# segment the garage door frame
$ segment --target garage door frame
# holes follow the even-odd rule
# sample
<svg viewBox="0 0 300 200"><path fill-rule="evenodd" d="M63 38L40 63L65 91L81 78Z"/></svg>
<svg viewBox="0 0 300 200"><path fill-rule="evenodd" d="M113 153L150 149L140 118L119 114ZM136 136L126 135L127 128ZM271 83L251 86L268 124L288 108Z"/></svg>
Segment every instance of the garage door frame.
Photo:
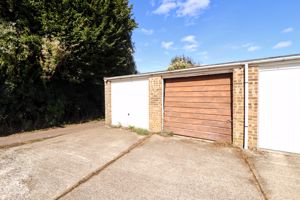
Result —
<svg viewBox="0 0 300 200"><path fill-rule="evenodd" d="M111 117L112 121L111 124L117 126L121 125L125 127L132 126L149 130L149 121L150 117L149 106L149 78L141 78L139 79L135 79L112 81L111 86ZM121 105L115 105L119 103ZM126 106L126 101L128 103ZM122 99L122 101L119 100Z"/></svg>
<svg viewBox="0 0 300 200"><path fill-rule="evenodd" d="M272 63L264 64L259 66L258 81L258 114L257 118L258 122L257 135L257 147L258 149L275 151L279 151L293 153L300 153L300 152L294 152L287 149L283 149L280 147L275 148L273 147L268 147L263 144L261 144L261 140L262 136L261 131L261 123L262 118L261 103L261 93L260 88L261 90L261 84L263 84L261 80L261 72L271 71L282 70L287 70L300 69L300 63L298 60L297 62L293 61L288 61L290 62L280 63ZM269 139L272 140L272 138Z"/></svg>
<svg viewBox="0 0 300 200"><path fill-rule="evenodd" d="M234 136L233 129L234 129L233 122L233 114L234 116L233 109L233 86L234 88L233 79L233 72L234 71L230 70L223 71L225 70L218 72L211 72L199 74L183 76L178 76L164 77L162 80L162 86L163 84L162 91L162 129L164 132L165 128L165 106L166 84L166 80L180 78L200 77L204 76L223 75L224 73L224 75L228 74L230 77L231 82L230 83L230 101L231 99L230 106L230 122L231 130L230 137L231 135L230 143L233 143L233 134ZM205 138L200 138L201 139L208 140L210 140ZM188 137L194 137L192 136L185 136ZM198 137L195 138L197 138L199 139Z"/></svg>

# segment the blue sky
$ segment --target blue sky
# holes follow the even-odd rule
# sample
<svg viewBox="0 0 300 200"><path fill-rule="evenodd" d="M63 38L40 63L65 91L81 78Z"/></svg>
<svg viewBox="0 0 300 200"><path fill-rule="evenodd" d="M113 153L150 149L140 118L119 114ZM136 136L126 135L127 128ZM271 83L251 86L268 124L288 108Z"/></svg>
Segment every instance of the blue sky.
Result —
<svg viewBox="0 0 300 200"><path fill-rule="evenodd" d="M300 1L294 0L182 0L129 0L133 7L133 15L139 27L133 33L133 40L135 47L135 59L138 72L148 72L152 71L165 70L170 62L171 58L177 55L183 55L191 57L196 63L203 64L208 64L248 59L261 58L265 57L300 53Z"/></svg>

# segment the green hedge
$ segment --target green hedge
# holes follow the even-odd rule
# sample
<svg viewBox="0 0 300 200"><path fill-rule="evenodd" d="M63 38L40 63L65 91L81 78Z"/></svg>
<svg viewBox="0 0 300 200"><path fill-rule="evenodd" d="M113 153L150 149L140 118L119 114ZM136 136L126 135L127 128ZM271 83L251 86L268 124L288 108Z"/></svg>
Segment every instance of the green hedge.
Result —
<svg viewBox="0 0 300 200"><path fill-rule="evenodd" d="M0 4L0 135L6 135L11 133L47 127L97 118L104 117L104 94L103 77L136 73L133 57L133 47L131 36L133 29L137 26L132 17L131 8L128 4L128 0L74 0L57 1L53 0L2 0Z"/></svg>

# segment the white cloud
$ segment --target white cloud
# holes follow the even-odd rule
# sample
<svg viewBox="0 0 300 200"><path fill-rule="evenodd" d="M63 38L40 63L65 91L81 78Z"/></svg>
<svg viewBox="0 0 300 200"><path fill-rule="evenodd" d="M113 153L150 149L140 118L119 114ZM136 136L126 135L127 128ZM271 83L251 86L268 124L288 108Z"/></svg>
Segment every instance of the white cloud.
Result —
<svg viewBox="0 0 300 200"><path fill-rule="evenodd" d="M171 10L176 8L177 6L177 2L176 4L175 0L163 0L162 4L155 10L152 12L155 14L168 14Z"/></svg>
<svg viewBox="0 0 300 200"><path fill-rule="evenodd" d="M246 49L250 52L256 51L261 49L261 47L259 46L250 46Z"/></svg>
<svg viewBox="0 0 300 200"><path fill-rule="evenodd" d="M237 45L228 45L227 49L228 48L229 48L233 50L245 49L250 52L256 51L261 49L263 47L254 44L252 43L243 43L245 44Z"/></svg>
<svg viewBox="0 0 300 200"><path fill-rule="evenodd" d="M187 44L185 45L184 45L183 49L187 51L191 51L192 52L197 50L198 46L197 44Z"/></svg>
<svg viewBox="0 0 300 200"><path fill-rule="evenodd" d="M143 33L146 35L152 35L154 32L154 30L150 29L148 29L142 28L141 31Z"/></svg>
<svg viewBox="0 0 300 200"><path fill-rule="evenodd" d="M183 42L193 43L197 43L197 42L194 35L187 35L189 36L186 36L180 40Z"/></svg>
<svg viewBox="0 0 300 200"><path fill-rule="evenodd" d="M210 0L186 0L186 1L182 3L178 3L178 7L179 7L176 13L177 13L177 16L196 16L200 14L200 12L208 7L210 3Z"/></svg>
<svg viewBox="0 0 300 200"><path fill-rule="evenodd" d="M198 43L195 36L193 35L189 35L184 37L181 39L181 41L186 43L183 47L184 50L189 51L196 51L198 47Z"/></svg>
<svg viewBox="0 0 300 200"><path fill-rule="evenodd" d="M282 41L278 43L274 46L273 45L273 49L277 49L286 48L292 45L292 41Z"/></svg>
<svg viewBox="0 0 300 200"><path fill-rule="evenodd" d="M294 31L295 30L291 27L289 27L284 29L280 32L285 33L289 33Z"/></svg>
<svg viewBox="0 0 300 200"><path fill-rule="evenodd" d="M187 16L190 17L194 17L198 15L209 6L210 2L210 0L163 0L159 7L152 12L155 14L160 14L165 15L169 14L170 11L175 9L176 11L176 16L179 17L183 17Z"/></svg>
<svg viewBox="0 0 300 200"><path fill-rule="evenodd" d="M161 43L161 47L168 50L169 49L171 49L174 43L175 42L170 41L168 42L162 41Z"/></svg>

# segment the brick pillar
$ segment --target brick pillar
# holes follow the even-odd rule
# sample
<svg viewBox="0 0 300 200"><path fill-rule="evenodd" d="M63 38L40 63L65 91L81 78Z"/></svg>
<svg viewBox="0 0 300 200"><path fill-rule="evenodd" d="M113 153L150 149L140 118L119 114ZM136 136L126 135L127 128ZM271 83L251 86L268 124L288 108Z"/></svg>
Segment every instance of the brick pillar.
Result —
<svg viewBox="0 0 300 200"><path fill-rule="evenodd" d="M258 66L249 66L249 70L248 71L249 75L248 86L249 90L248 113L248 121L249 125L248 130L248 141L249 149L256 149L257 147L257 143L258 123L258 80L259 70Z"/></svg>
<svg viewBox="0 0 300 200"><path fill-rule="evenodd" d="M244 133L244 69L242 66L239 68L235 68L233 71L233 145L241 148L243 147Z"/></svg>
<svg viewBox="0 0 300 200"><path fill-rule="evenodd" d="M110 126L112 122L111 121L111 82L109 81L105 81L105 124L109 126Z"/></svg>
<svg viewBox="0 0 300 200"><path fill-rule="evenodd" d="M162 84L162 78L160 77L150 77L149 80L149 130L152 132L160 132L162 129L162 89L163 85Z"/></svg>

